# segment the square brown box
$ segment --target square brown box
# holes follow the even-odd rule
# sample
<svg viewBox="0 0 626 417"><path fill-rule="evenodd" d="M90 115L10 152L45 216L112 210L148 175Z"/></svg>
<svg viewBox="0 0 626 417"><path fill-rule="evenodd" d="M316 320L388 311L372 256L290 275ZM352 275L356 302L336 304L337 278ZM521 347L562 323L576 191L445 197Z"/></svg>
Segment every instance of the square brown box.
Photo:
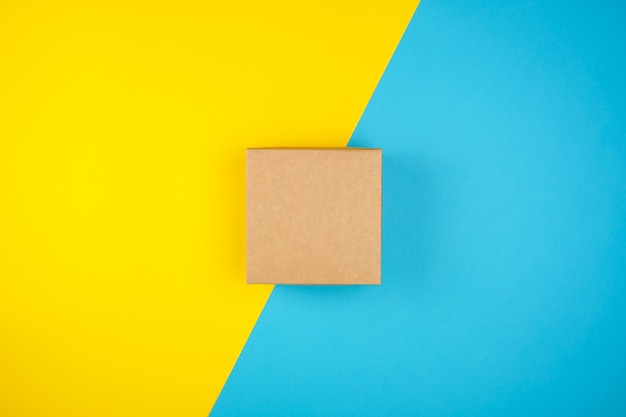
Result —
<svg viewBox="0 0 626 417"><path fill-rule="evenodd" d="M381 189L382 153L380 149L360 148L258 148L247 150L246 165L247 184L246 237L247 282L270 284L380 284L381 254Z"/></svg>

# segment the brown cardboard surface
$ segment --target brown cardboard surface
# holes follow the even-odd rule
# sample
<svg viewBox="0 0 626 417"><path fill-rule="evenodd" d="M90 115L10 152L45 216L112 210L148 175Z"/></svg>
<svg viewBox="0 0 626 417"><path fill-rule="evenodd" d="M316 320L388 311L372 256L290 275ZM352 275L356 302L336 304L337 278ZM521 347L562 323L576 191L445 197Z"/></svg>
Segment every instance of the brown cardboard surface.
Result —
<svg viewBox="0 0 626 417"><path fill-rule="evenodd" d="M381 189L382 153L380 149L358 148L258 148L247 150L246 165L246 189L247 195L246 226L247 283L286 284L380 284L381 254Z"/></svg>

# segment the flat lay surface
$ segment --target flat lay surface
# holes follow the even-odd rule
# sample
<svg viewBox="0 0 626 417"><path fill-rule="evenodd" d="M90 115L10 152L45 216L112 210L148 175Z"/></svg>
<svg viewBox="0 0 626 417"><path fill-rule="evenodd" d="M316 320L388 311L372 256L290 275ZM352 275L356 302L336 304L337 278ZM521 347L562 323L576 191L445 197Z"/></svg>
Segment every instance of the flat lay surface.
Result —
<svg viewBox="0 0 626 417"><path fill-rule="evenodd" d="M466 1L314 2L83 2L62 0L0 3L0 415L5 416L396 416L622 416L626 414L626 89L626 7L613 1ZM246 149L257 147L346 147L383 148L381 286L246 285Z"/></svg>

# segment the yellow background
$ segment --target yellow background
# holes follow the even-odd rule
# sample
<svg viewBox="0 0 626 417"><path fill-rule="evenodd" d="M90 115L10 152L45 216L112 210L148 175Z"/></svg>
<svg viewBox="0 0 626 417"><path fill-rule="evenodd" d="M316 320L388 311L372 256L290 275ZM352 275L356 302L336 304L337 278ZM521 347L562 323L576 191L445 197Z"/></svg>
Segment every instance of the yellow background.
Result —
<svg viewBox="0 0 626 417"><path fill-rule="evenodd" d="M417 0L365 2L207 2L183 0L168 2L103 1L51 2L0 0L0 416L207 416L273 287L245 285L244 162L246 146L286 145L345 146L417 4Z"/></svg>

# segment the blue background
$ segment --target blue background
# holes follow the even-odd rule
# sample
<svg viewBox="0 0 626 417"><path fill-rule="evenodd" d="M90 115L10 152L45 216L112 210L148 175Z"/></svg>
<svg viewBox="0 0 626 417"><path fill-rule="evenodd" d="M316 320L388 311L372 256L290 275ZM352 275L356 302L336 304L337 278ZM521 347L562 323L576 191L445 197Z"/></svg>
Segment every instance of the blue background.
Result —
<svg viewBox="0 0 626 417"><path fill-rule="evenodd" d="M383 147L383 285L379 287L276 287L212 412L212 416L468 416L519 415L626 416L626 50L626 11L620 2L453 1L422 1L348 145Z"/></svg>

